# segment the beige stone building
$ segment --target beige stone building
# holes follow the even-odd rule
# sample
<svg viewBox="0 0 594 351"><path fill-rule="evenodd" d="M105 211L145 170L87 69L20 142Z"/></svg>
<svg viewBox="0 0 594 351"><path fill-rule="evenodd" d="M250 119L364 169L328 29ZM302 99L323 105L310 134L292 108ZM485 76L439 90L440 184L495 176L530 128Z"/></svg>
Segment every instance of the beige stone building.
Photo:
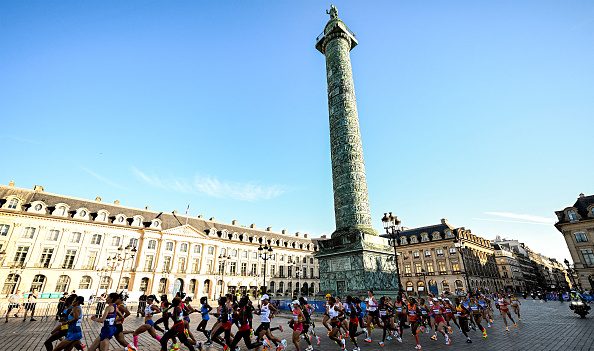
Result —
<svg viewBox="0 0 594 351"><path fill-rule="evenodd" d="M563 234L574 264L575 274L578 280L573 283L583 289L594 289L594 195L587 196L580 194L576 202L571 206L559 211L555 211L558 221L554 226Z"/></svg>
<svg viewBox="0 0 594 351"><path fill-rule="evenodd" d="M522 271L521 265L512 251L506 246L497 244L492 242L491 244L494 250L494 253L501 282L505 291L522 292L526 290L525 280Z"/></svg>
<svg viewBox="0 0 594 351"><path fill-rule="evenodd" d="M440 224L412 229L406 229L401 232L397 248L399 255L398 260L403 289L409 294L416 294L425 295L428 291L435 294L442 293L461 293L469 290L468 284L470 284L470 290L482 289L492 291L502 286L497 271L494 254L489 241L473 234L465 228L454 228L443 218Z"/></svg>
<svg viewBox="0 0 594 351"><path fill-rule="evenodd" d="M230 224L219 223L213 218L194 217L122 206L118 201L107 203L97 197L94 201L48 193L40 185L31 190L18 188L11 182L8 186L0 185L0 279L3 297L17 290L25 292L35 288L43 294L73 290L91 292L111 290L145 291L149 293L171 293L182 290L191 295L214 298L223 292L254 292L265 283L272 295L291 296L300 286L302 293L313 294L319 291L319 275L318 264L313 254L317 251L317 243L306 234L281 232L274 232L271 228L259 229L254 225L242 226L235 221ZM258 249L263 246L271 247L272 251ZM266 264L262 257L263 252L268 254Z"/></svg>

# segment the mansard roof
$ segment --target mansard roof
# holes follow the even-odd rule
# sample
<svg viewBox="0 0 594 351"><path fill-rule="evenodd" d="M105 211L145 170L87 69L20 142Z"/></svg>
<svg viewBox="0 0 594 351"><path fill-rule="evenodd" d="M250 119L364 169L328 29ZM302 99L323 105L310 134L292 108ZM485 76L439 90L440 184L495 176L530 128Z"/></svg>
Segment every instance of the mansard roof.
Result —
<svg viewBox="0 0 594 351"><path fill-rule="evenodd" d="M572 207L576 209L581 219L591 219L591 216L589 214L589 210L591 211L592 206L594 206L594 195L585 196L581 193ZM554 212L557 214L558 220L557 224L570 222L565 214L566 209Z"/></svg>
<svg viewBox="0 0 594 351"><path fill-rule="evenodd" d="M235 233L247 235L251 237L266 237L266 240L286 242L288 247L295 243L297 250L299 244L309 244L318 245L313 239L293 234L276 233L268 230L262 230L255 228L247 228L242 226L219 223L211 220L172 213L159 212L145 209L139 209L98 201L80 199L38 190L32 190L8 186L0 185L0 207L5 202L7 197L13 195L18 197L21 201L25 210L35 201L42 201L48 206L46 217L56 217L51 215L57 204L63 203L69 205L69 212L66 218L85 222L85 219L73 218L78 208L86 208L90 213L90 218L87 222L93 222L101 210L109 212L109 218L108 225L123 226L131 226L134 216L141 215L144 220L144 227L148 230L153 230L150 226L152 221L156 219L161 221L161 230L166 230L188 224L206 234L210 233L214 229L217 233L226 232L231 235ZM124 215L127 219L125 223L119 224L113 220L119 215Z"/></svg>

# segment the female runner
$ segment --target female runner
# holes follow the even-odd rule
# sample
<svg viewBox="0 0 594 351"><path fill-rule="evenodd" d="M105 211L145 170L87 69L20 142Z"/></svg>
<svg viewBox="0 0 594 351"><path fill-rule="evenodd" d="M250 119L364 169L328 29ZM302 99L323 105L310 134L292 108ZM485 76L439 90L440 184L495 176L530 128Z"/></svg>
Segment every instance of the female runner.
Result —
<svg viewBox="0 0 594 351"><path fill-rule="evenodd" d="M59 351L73 348L82 349L81 347L82 331L81 327L83 315L81 305L85 304L84 303L84 297L78 295L71 303L71 308L68 314L67 320L61 324L67 326L67 333L65 339L58 344L54 349L54 351ZM66 305L68 298L65 304Z"/></svg>
<svg viewBox="0 0 594 351"><path fill-rule="evenodd" d="M422 349L420 343L419 336L418 334L422 331L419 329L421 321L420 318L422 312L417 304L416 300L412 296L408 302L406 310L408 315L408 321L410 325L412 334L414 336L416 343L415 349L420 350Z"/></svg>
<svg viewBox="0 0 594 351"><path fill-rule="evenodd" d="M517 315L519 321L520 320L521 320L520 310L520 306L521 304L519 300L516 295L511 295L511 305L515 314Z"/></svg>
<svg viewBox="0 0 594 351"><path fill-rule="evenodd" d="M357 341L357 337L365 333L364 331L356 332L359 325L359 317L361 310L360 304L361 300L357 297L353 298L350 294L346 299L346 303L348 306L350 311L349 318L349 336L351 341L356 347L352 351L360 351L360 347L358 345Z"/></svg>
<svg viewBox="0 0 594 351"><path fill-rule="evenodd" d="M517 324L514 320L509 310L509 301L502 295L501 294L498 303L499 301L499 309L504 322L505 327L505 331L509 331L509 329L507 319L508 317L512 322L515 328L516 326L517 328Z"/></svg>
<svg viewBox="0 0 594 351"><path fill-rule="evenodd" d="M300 336L303 330L303 323L305 319L298 300L294 300L292 303L292 318L290 324L293 330L292 337L292 341L296 348L296 351L301 351L299 344L300 344Z"/></svg>
<svg viewBox="0 0 594 351"><path fill-rule="evenodd" d="M446 345L450 345L451 341L447 332L445 329L446 323L444 316L445 312L445 308L442 306L440 300L435 301L431 310L434 318L434 322L438 331L444 336ZM435 333L431 338L433 340L438 340Z"/></svg>
<svg viewBox="0 0 594 351"><path fill-rule="evenodd" d="M144 324L138 327L133 333L133 343L136 348L138 347L138 343L139 337L142 333L147 332L155 339L159 342L161 338L157 333L154 327L154 322L152 319L153 315L161 312L160 308L155 304L156 300L156 295L149 295L146 299L146 304L144 310ZM126 334L129 332L125 332Z"/></svg>
<svg viewBox="0 0 594 351"><path fill-rule="evenodd" d="M174 323L171 329L168 330L162 337L160 341L161 347L161 351L167 351L167 342L171 339L176 337L191 351L195 350L193 345L189 341L187 337L185 332L184 309L184 305L180 297L176 297L172 300L171 304L173 307L173 311L171 314Z"/></svg>
<svg viewBox="0 0 594 351"><path fill-rule="evenodd" d="M345 348L345 340L340 337L339 335L341 323L339 317L342 313L339 307L336 303L335 297L330 297L329 302L330 306L329 313L330 323L331 329L328 335L330 339L336 342L341 348L343 351Z"/></svg>
<svg viewBox="0 0 594 351"><path fill-rule="evenodd" d="M467 337L466 343L472 343L472 342L468 334L469 330L470 330L469 325L469 318L470 312L467 308L462 305L461 301L458 297L455 299L456 309L456 316L457 316L461 332Z"/></svg>
<svg viewBox="0 0 594 351"><path fill-rule="evenodd" d="M367 337L364 341L368 343L372 343L371 332L375 322L378 326L381 324L379 320L378 303L375 298L372 290L368 290L368 298L366 299L367 305L366 327L367 333Z"/></svg>
<svg viewBox="0 0 594 351"><path fill-rule="evenodd" d="M469 309L471 313L471 318L482 333L483 334L483 338L487 338L487 333L486 329L482 326L481 322L482 316L482 312L481 307L478 303L475 297L471 297L469 303Z"/></svg>
<svg viewBox="0 0 594 351"><path fill-rule="evenodd" d="M230 350L235 350L240 340L243 339L244 342L247 348L250 350L263 345L263 342L258 341L254 342L250 339L250 334L252 328L250 322L252 315L251 309L248 305L249 299L248 297L242 297L239 301L238 305L238 309L237 320L238 330L233 339L230 345Z"/></svg>
<svg viewBox="0 0 594 351"><path fill-rule="evenodd" d="M94 351L98 348L102 351L108 351L109 347L109 343L117 331L115 325L116 318L122 314L118 311L116 303L119 297L119 293L111 293L107 296L106 303L102 317L98 318L95 315L91 316L91 320L99 323L103 323L99 336L95 339L89 349L89 351Z"/></svg>
<svg viewBox="0 0 594 351"><path fill-rule="evenodd" d="M209 314L212 309L212 307L208 305L208 300L206 296L205 296L200 299L201 306L200 311L202 318L196 330L203 333L207 339L207 343L211 342L210 341L210 333L206 328L207 325L210 318Z"/></svg>
<svg viewBox="0 0 594 351"><path fill-rule="evenodd" d="M73 303L76 300L77 296L76 294L71 294L73 295L68 296L64 302L63 309L59 315L60 324L51 332L50 337L43 343L47 351L52 351L54 347L52 343L63 338L67 336L68 330L68 324L64 323L68 321ZM78 350L82 350L82 345L74 345Z"/></svg>

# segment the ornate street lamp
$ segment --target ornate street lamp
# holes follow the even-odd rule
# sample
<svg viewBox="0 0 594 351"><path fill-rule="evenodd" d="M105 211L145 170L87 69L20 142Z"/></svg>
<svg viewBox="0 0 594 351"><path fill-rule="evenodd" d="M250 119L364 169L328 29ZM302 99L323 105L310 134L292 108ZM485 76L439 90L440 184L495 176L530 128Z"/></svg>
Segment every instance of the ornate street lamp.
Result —
<svg viewBox="0 0 594 351"><path fill-rule="evenodd" d="M467 294L471 292L471 290L466 263L464 260L464 256L465 246L461 239L459 238L459 234L456 230L455 233L454 245L457 248L461 255L462 262L464 267L464 271L461 273L464 274L467 285Z"/></svg>
<svg viewBox="0 0 594 351"><path fill-rule="evenodd" d="M219 263L219 267L223 266L221 271L220 269L221 276L221 280L220 295L222 298L224 290L223 287L224 282L224 278L226 271L226 264L230 259L231 261L231 256L229 255L219 255L218 257Z"/></svg>
<svg viewBox="0 0 594 351"><path fill-rule="evenodd" d="M573 268L571 268L570 262L566 259L565 258L564 262L567 267L568 267L567 272L568 272L570 277L570 281L572 285L572 289L573 287L575 289L580 284L576 284L574 277L575 271Z"/></svg>
<svg viewBox="0 0 594 351"><path fill-rule="evenodd" d="M118 281L116 290L119 289L120 283L125 265L126 261L134 259L135 255L137 251L136 247L129 245L127 245L124 249L121 245L118 249L118 253L117 255L118 261L122 261L122 265ZM121 254L123 251L123 257Z"/></svg>
<svg viewBox="0 0 594 351"><path fill-rule="evenodd" d="M264 294L267 292L266 277L266 270L267 262L270 258L271 260L273 250L271 246L268 246L268 244L263 245L265 246L260 245L258 249L259 253L259 257L264 261L264 274L262 290L262 294Z"/></svg>
<svg viewBox="0 0 594 351"><path fill-rule="evenodd" d="M394 258L396 267L396 271L398 282L398 294L402 295L404 291L402 285L399 267L398 258L397 247L400 241L400 237L402 230L401 221L395 216L391 212L383 214L385 215L382 218L382 223L387 235L389 235L391 244L392 244L394 251Z"/></svg>

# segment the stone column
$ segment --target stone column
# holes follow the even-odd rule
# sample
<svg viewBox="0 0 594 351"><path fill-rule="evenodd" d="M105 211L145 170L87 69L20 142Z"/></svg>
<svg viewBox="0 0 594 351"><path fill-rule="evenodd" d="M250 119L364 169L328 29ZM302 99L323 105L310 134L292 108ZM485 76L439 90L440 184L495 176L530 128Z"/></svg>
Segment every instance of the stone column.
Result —
<svg viewBox="0 0 594 351"><path fill-rule="evenodd" d="M350 50L355 47L358 43L354 35L338 17L335 7L330 10L331 18L317 41L316 48L326 56L327 86L330 132L334 203L336 230L332 237L358 230L365 233L376 235L372 227L367 188L362 146L350 57Z"/></svg>

